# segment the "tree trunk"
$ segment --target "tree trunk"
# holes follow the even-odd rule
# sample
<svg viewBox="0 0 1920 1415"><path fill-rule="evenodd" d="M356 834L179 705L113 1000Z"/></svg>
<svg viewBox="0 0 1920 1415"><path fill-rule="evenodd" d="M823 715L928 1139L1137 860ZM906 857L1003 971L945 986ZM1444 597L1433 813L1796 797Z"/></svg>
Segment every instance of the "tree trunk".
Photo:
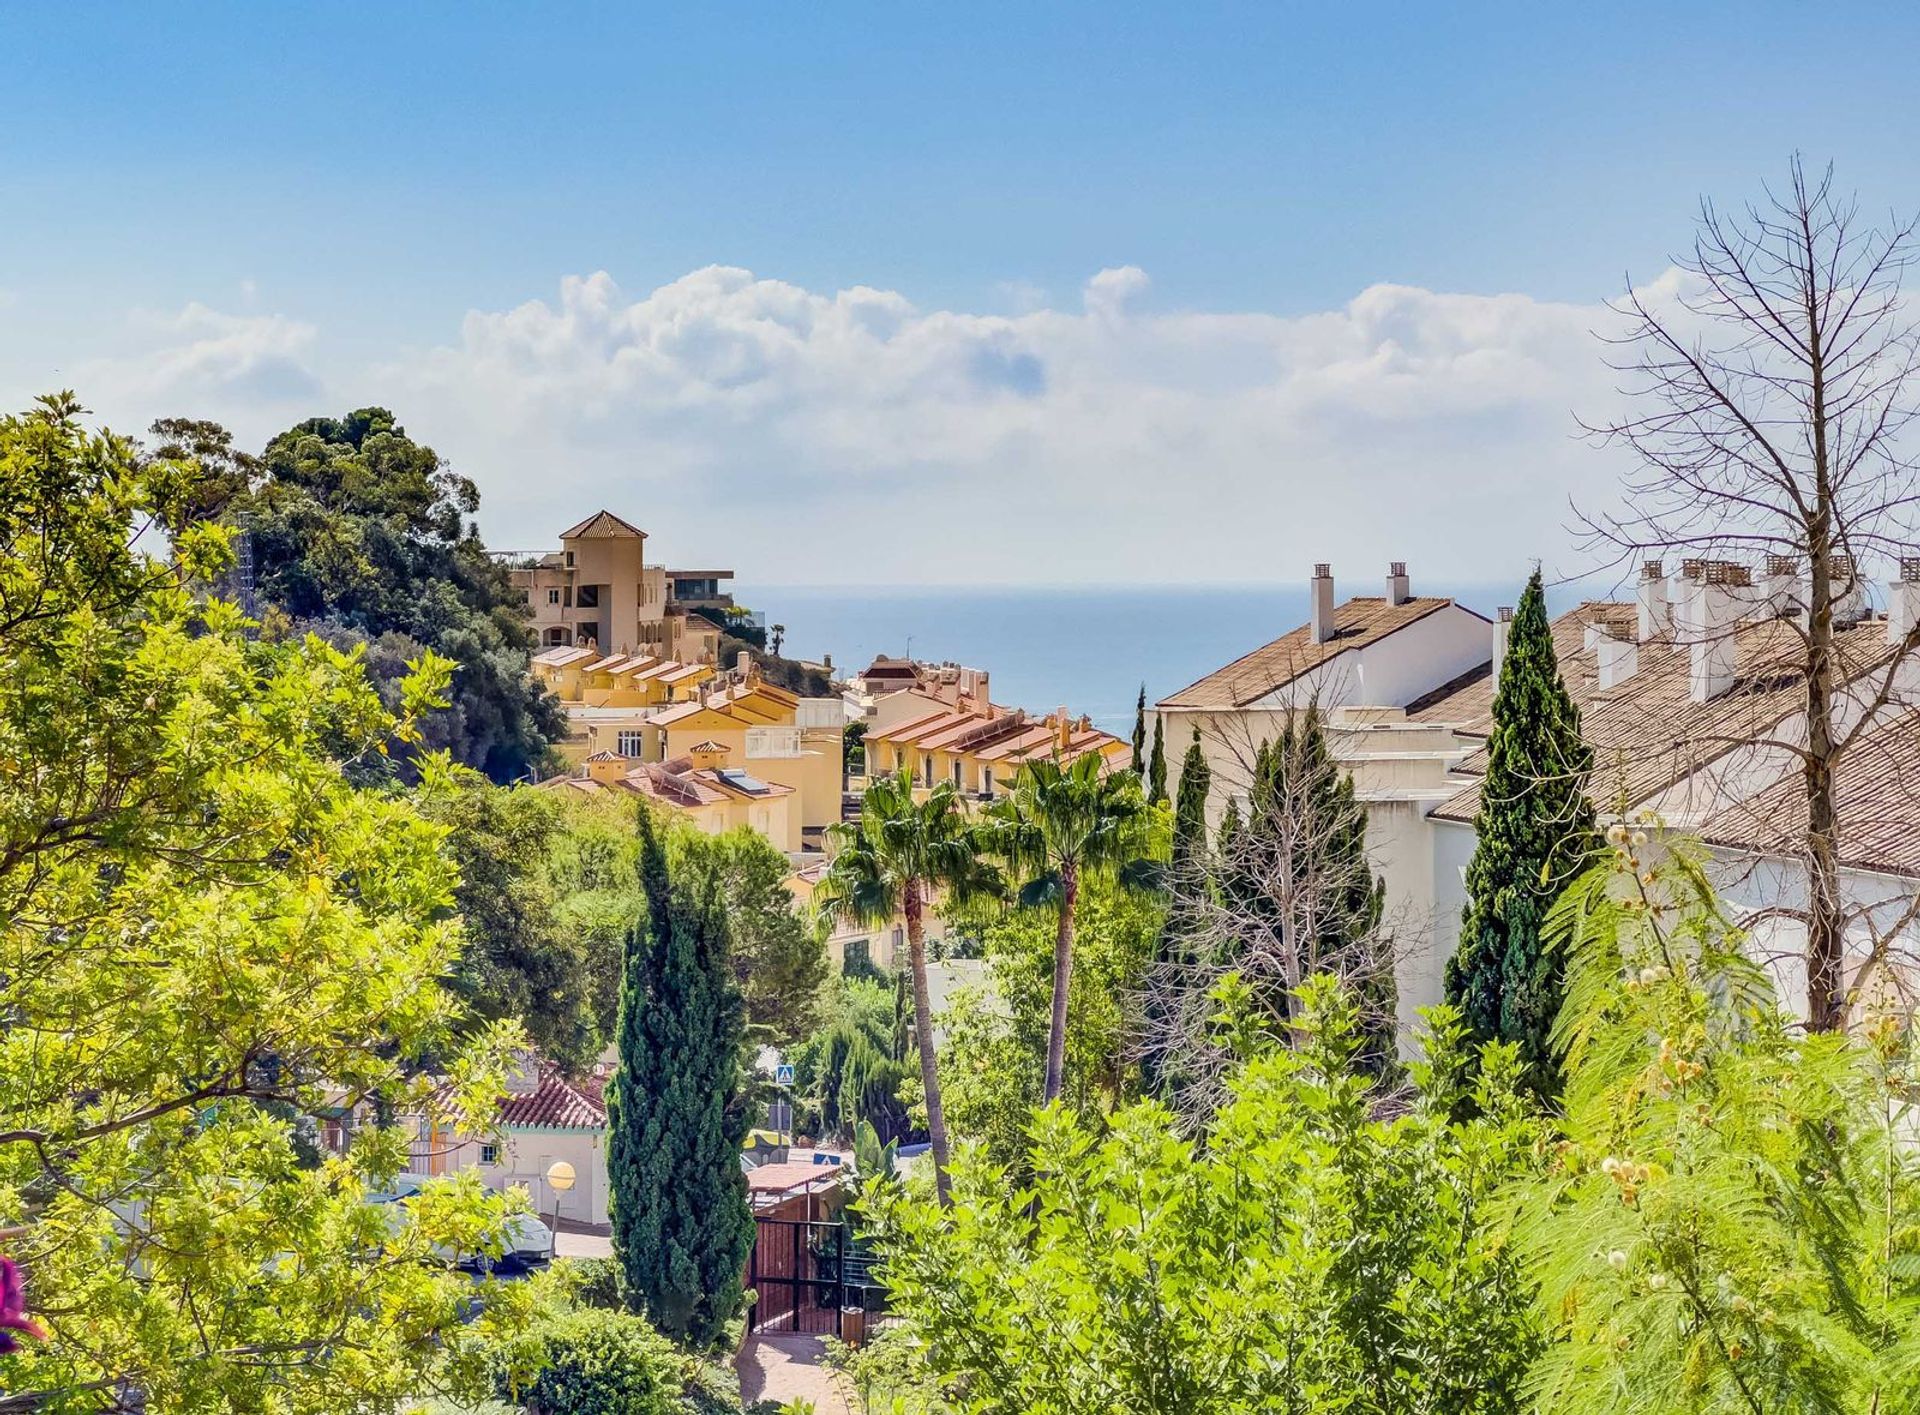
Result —
<svg viewBox="0 0 1920 1415"><path fill-rule="evenodd" d="M1061 905L1053 967L1051 1016L1042 1103L1050 1103L1058 1098L1064 1086L1064 1060L1068 1014L1068 1006L1078 886L1077 868L1070 863L1061 868Z"/></svg>
<svg viewBox="0 0 1920 1415"><path fill-rule="evenodd" d="M1815 1031L1830 1031L1844 1027L1847 1011L1843 970L1844 925L1838 878L1834 768L1837 749L1833 731L1832 554L1824 525L1815 525L1809 537L1811 544L1806 688L1807 752L1802 773L1807 812L1806 859L1808 878L1806 963L1808 1024Z"/></svg>
<svg viewBox="0 0 1920 1415"><path fill-rule="evenodd" d="M1841 746L1834 736L1833 562L1836 509L1828 440L1824 350L1817 289L1810 273L1818 268L1810 250L1806 294L1806 334L1809 362L1811 445L1815 494L1807 526L1809 550L1809 592L1806 670L1807 754L1803 775L1807 803L1808 931L1807 943L1808 1021L1813 1031L1835 1031L1845 1026L1846 1004L1843 965L1844 926L1837 865L1837 808L1834 771ZM1855 590L1861 567L1848 556L1848 590Z"/></svg>
<svg viewBox="0 0 1920 1415"><path fill-rule="evenodd" d="M904 893L903 908L906 918L914 1008L914 1025L928 1120L929 1138L939 1202L943 1207L951 1203L948 1171L950 1152L937 1068L923 928L923 904L919 882L910 880Z"/></svg>

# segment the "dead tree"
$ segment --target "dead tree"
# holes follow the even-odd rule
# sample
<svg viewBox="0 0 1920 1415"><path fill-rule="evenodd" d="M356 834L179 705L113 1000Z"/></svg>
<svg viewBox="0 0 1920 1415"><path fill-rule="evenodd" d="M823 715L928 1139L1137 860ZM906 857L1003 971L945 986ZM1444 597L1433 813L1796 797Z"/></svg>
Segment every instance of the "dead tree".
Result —
<svg viewBox="0 0 1920 1415"><path fill-rule="evenodd" d="M1325 973L1341 978L1358 1003L1362 1046L1355 1062L1378 1076L1394 1077L1397 1024L1393 930L1383 913L1383 886L1366 857L1364 808L1354 799L1351 781L1328 750L1318 713L1306 707L1276 741L1230 744L1237 770L1228 773L1230 808L1212 846L1179 864L1169 881L1173 910L1190 937L1146 980L1143 1014L1152 1019L1138 1034L1139 1059L1164 1080L1164 1093L1185 1122L1199 1130L1223 1099L1234 1061L1217 1034L1215 988L1229 972L1241 976L1254 1003L1280 1036L1287 1036L1294 1020L1293 994L1308 978Z"/></svg>
<svg viewBox="0 0 1920 1415"><path fill-rule="evenodd" d="M1580 515L1591 542L1629 560L1668 550L1709 562L1722 558L1804 569L1794 601L1775 608L1796 627L1788 670L1804 682L1804 720L1769 741L1797 759L1805 817L1797 844L1807 875L1806 924L1809 1024L1821 1030L1843 1026L1851 998L1843 953L1847 911L1841 894L1837 770L1893 703L1901 663L1920 643L1920 623L1912 624L1864 676L1836 650L1836 625L1863 596L1865 566L1912 555L1919 486L1905 436L1919 406L1914 387L1920 332L1901 298L1901 281L1914 253L1914 219L1865 224L1854 202L1835 193L1831 170L1811 178L1796 157L1786 189L1731 215L1703 203L1692 251L1678 259L1680 287L1633 288L1614 308L1629 325L1612 343L1632 410L1617 421L1586 425L1588 432L1635 455L1620 511Z"/></svg>

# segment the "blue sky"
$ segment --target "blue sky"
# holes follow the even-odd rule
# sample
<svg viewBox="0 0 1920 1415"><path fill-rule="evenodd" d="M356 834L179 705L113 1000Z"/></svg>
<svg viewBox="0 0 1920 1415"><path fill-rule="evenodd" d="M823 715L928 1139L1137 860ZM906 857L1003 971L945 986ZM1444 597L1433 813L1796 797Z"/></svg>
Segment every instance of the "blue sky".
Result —
<svg viewBox="0 0 1920 1415"><path fill-rule="evenodd" d="M793 548L795 517L821 531L859 517L901 528L859 563L896 578L1266 579L1263 548L1291 562L1323 544L1361 554L1399 532L1369 487L1414 485L1422 447L1455 485L1493 457L1502 469L1460 515L1533 501L1504 530L1550 558L1569 489L1611 475L1602 453L1569 462L1570 406L1595 393L1584 334L1626 274L1657 280L1702 193L1738 201L1781 173L1792 150L1835 161L1871 209L1919 205L1913 66L1920 12L1893 6L804 6L800 7L13 5L0 13L5 221L0 223L0 395L70 383L122 428L177 410L222 417L253 437L309 412L381 400L483 485L493 537L543 527L553 494L604 501L680 540L697 535L716 493L743 509L734 540L776 579L854 578ZM1005 526L963 555L905 548L928 529L1019 492L1036 524L1073 513L1096 487L1108 502L1065 562L1035 531ZM1275 531L1220 540L1197 515L1165 513L1169 473L1216 497L1246 494ZM1092 454L1105 403L1128 410L1126 442ZM753 283L676 284L712 265L752 273ZM884 311L835 303L857 287L887 294ZM1376 288L1413 292L1354 315L1353 302ZM1394 382L1382 397L1354 380L1386 365ZM561 281L606 276L570 307ZM968 384L953 369L1026 372Z"/></svg>

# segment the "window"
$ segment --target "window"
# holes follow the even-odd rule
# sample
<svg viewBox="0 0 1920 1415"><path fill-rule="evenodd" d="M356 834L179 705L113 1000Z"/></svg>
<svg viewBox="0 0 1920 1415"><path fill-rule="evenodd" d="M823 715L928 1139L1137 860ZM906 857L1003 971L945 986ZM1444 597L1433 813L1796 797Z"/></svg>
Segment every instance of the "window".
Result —
<svg viewBox="0 0 1920 1415"><path fill-rule="evenodd" d="M617 735L617 751L621 756L637 758L643 756L644 733L637 730L622 730Z"/></svg>
<svg viewBox="0 0 1920 1415"><path fill-rule="evenodd" d="M961 789L963 784L963 761L955 758L951 765L951 778L952 784L956 790Z"/></svg>
<svg viewBox="0 0 1920 1415"><path fill-rule="evenodd" d="M500 1161L500 1145L491 1143L481 1145L480 1160L481 1165L497 1165Z"/></svg>
<svg viewBox="0 0 1920 1415"><path fill-rule="evenodd" d="M575 553L569 549L564 555L564 562L566 567L570 569L574 567L575 561Z"/></svg>
<svg viewBox="0 0 1920 1415"><path fill-rule="evenodd" d="M578 587L575 602L577 608L599 608L599 585L584 585Z"/></svg>
<svg viewBox="0 0 1920 1415"><path fill-rule="evenodd" d="M994 792L994 773L993 768L983 765L980 769L980 787L982 795L991 797Z"/></svg>
<svg viewBox="0 0 1920 1415"><path fill-rule="evenodd" d="M561 600L561 591L557 588L549 588L547 592L547 604L554 606L560 605Z"/></svg>
<svg viewBox="0 0 1920 1415"><path fill-rule="evenodd" d="M934 764L931 754L922 756L922 781L924 786L931 788L933 781Z"/></svg>
<svg viewBox="0 0 1920 1415"><path fill-rule="evenodd" d="M843 950L843 972L863 972L872 967L871 951L869 941L863 938L846 941Z"/></svg>

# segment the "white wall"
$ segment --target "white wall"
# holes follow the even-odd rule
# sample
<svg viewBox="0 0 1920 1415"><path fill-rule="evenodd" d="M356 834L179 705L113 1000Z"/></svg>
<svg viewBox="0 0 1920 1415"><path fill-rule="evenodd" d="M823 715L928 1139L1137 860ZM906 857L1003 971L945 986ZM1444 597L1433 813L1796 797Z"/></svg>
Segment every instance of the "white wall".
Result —
<svg viewBox="0 0 1920 1415"><path fill-rule="evenodd" d="M482 1145L466 1140L450 1159L450 1167L478 1167L482 1181L490 1189L503 1190L517 1185L526 1189L538 1215L549 1223L555 1215L556 1197L561 1218L600 1225L608 1224L608 1185L603 1131L529 1129L508 1129L498 1143L495 1163L482 1163ZM559 1159L572 1164L576 1177L574 1189L557 1196L546 1181L546 1170Z"/></svg>

